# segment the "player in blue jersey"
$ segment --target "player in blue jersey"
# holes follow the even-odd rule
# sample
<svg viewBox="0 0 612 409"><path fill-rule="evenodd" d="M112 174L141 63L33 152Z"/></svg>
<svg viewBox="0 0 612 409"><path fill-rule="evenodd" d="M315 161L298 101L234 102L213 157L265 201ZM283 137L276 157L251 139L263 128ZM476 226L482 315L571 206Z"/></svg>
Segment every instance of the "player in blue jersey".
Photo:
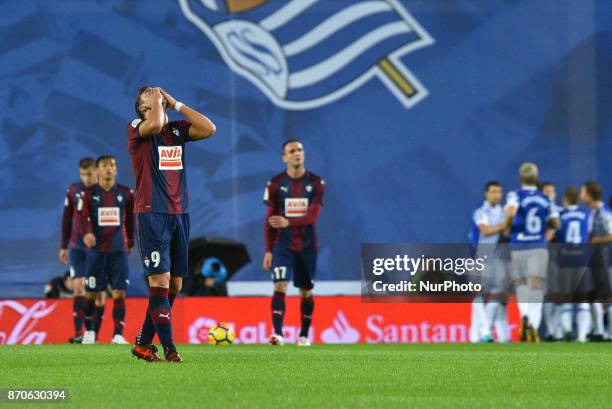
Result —
<svg viewBox="0 0 612 409"><path fill-rule="evenodd" d="M494 325L498 336L498 341L503 342L507 341L507 326L506 303L508 289L510 282L507 265L498 246L502 232L507 228L507 224L505 212L501 204L503 193L502 185L496 181L489 181L485 187L485 200L481 206L474 211L472 218L472 224L469 236L470 242L476 249L478 257L487 257L487 269L484 273L487 292L485 301L482 296L477 296L472 303L472 312L470 334L470 342L493 342L492 333Z"/></svg>
<svg viewBox="0 0 612 409"><path fill-rule="evenodd" d="M558 215L551 207L550 199L537 189L538 169L534 163L524 163L519 170L521 188L514 192L509 192L507 200L507 217L511 227L511 237L510 235L512 273L514 277L517 298L521 320L521 341L539 342L538 330L540 325L542 316L543 284L547 274L549 257L545 235L547 228L557 229L559 225Z"/></svg>
<svg viewBox="0 0 612 409"><path fill-rule="evenodd" d="M106 300L106 288L110 283L113 300L113 319L114 327L112 344L128 344L123 335L126 311L125 300L129 272L128 255L134 245L134 225L133 221L134 197L131 189L116 182L117 169L115 157L109 155L102 155L96 161L96 168L99 182L88 190L83 197L84 205L82 215L85 229L84 242L90 249L87 255L87 278L86 283L89 291L96 293L95 307L92 319L92 327L84 333L83 344L94 344L102 324Z"/></svg>
<svg viewBox="0 0 612 409"><path fill-rule="evenodd" d="M299 288L301 299L301 328L298 340L298 346L310 346L308 335L314 309L314 300L312 294L315 276L318 245L315 226L322 206L325 183L320 177L304 168L304 152L302 144L296 140L289 140L282 145L283 160L287 166L287 170L272 178L267 184L264 195L264 202L267 207L265 226L265 253L262 265L265 271L270 271L274 285L274 292L271 305L272 319L274 330L269 341L273 345L284 345L282 329L285 311L285 296L289 280L292 276L294 285Z"/></svg>
<svg viewBox="0 0 612 409"><path fill-rule="evenodd" d="M95 160L89 156L79 160L79 171L80 181L69 186L65 197L61 233L61 248L59 254L59 260L64 264L69 264L70 275L73 280L74 286L73 311L73 322L75 335L69 339L69 343L81 343L83 339L85 317L89 311L93 309L93 295L87 297L85 284L86 268L85 270L87 248L79 231L79 215L83 206L82 193L97 183L97 174L95 168Z"/></svg>
<svg viewBox="0 0 612 409"><path fill-rule="evenodd" d="M581 186L581 201L592 211L593 225L590 240L591 257L590 268L593 281L594 289L591 295L594 322L591 340L596 341L602 341L606 337L604 323L603 303L608 303L609 332L612 332L612 284L610 268L611 264L612 222L612 213L602 200L602 188L596 181L588 181Z"/></svg>
<svg viewBox="0 0 612 409"><path fill-rule="evenodd" d="M206 139L216 132L215 125L204 115L179 101L160 88L142 87L137 93L135 107L138 117L127 126L128 146L136 179L135 207L138 242L144 272L149 284L149 302L141 331L131 351L137 358L149 361L161 361L152 342L156 332L163 347L166 361L179 363L183 361L174 344L172 329L172 304L181 289L183 277L188 273L189 213L185 151L186 143ZM184 116L185 120L169 121L165 108L173 109Z"/></svg>
<svg viewBox="0 0 612 409"><path fill-rule="evenodd" d="M591 325L591 315L589 305L583 298L591 289L585 287L588 276L588 262L589 254L587 245L592 229L592 218L590 210L583 206L579 206L579 191L571 186L565 189L563 200L563 208L560 213L560 227L555 236L553 246L558 250L550 254L555 254L558 271L555 277L558 281L554 287L558 292L554 300L563 302L557 307L560 311L560 324L564 340L569 341L572 337L574 300L582 300L577 306L576 320L577 326L577 341L586 342Z"/></svg>

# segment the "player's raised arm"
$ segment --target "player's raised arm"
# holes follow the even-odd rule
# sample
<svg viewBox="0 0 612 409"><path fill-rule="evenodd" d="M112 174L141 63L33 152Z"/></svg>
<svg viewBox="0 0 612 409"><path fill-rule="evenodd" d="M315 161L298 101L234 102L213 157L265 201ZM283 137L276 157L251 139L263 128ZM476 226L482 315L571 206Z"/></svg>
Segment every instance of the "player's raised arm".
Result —
<svg viewBox="0 0 612 409"><path fill-rule="evenodd" d="M213 135L216 131L216 127L211 120L201 113L178 101L165 91L159 87L160 92L166 100L169 107L181 113L190 123L189 136L192 140L198 140L207 138Z"/></svg>
<svg viewBox="0 0 612 409"><path fill-rule="evenodd" d="M139 135L144 138L159 134L166 121L166 116L163 104L163 97L159 88L146 88L140 90L136 103L138 112L142 121L138 128Z"/></svg>

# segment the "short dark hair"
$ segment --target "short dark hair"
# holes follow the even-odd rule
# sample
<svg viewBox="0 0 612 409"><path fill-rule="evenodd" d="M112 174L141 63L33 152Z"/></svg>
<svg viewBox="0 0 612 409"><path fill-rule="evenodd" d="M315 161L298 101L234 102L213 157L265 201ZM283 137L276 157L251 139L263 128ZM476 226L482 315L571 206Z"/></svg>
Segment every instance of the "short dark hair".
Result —
<svg viewBox="0 0 612 409"><path fill-rule="evenodd" d="M84 169L86 169L95 166L95 160L91 157L88 156L81 159L80 158L79 164L79 168Z"/></svg>
<svg viewBox="0 0 612 409"><path fill-rule="evenodd" d="M98 167L101 162L108 160L116 160L114 156L109 154L105 154L98 157L95 162L96 167Z"/></svg>
<svg viewBox="0 0 612 409"><path fill-rule="evenodd" d="M140 98L141 94L150 88L152 88L147 85L143 86L145 87L140 87L140 88L136 94L136 101L134 104L134 108L138 117L139 118L144 120L144 116L138 107L140 104Z"/></svg>
<svg viewBox="0 0 612 409"><path fill-rule="evenodd" d="M601 200L602 192L601 186L600 186L598 182L594 181L588 181L583 184L586 191L593 200L597 201Z"/></svg>
<svg viewBox="0 0 612 409"><path fill-rule="evenodd" d="M547 181L546 182L542 182L540 185L540 190L543 190L546 186L550 186L555 187L555 184L551 182Z"/></svg>
<svg viewBox="0 0 612 409"><path fill-rule="evenodd" d="M579 193L578 189L573 186L569 186L565 189L564 194L564 196L567 201L570 205L574 205L578 204L579 200Z"/></svg>
<svg viewBox="0 0 612 409"><path fill-rule="evenodd" d="M138 90L135 102L135 110L137 114L141 120L144 120L144 115L140 112L139 107L139 101L142 94L143 93L147 90L151 88L150 86L143 86Z"/></svg>
<svg viewBox="0 0 612 409"><path fill-rule="evenodd" d="M487 182L485 186L485 192L487 192L490 188L491 187L502 187L502 186L500 182L496 180L492 180L488 182Z"/></svg>
<svg viewBox="0 0 612 409"><path fill-rule="evenodd" d="M289 139L284 142L282 146L282 150L283 154L285 152L285 148L288 144L293 143L302 143L299 140L295 139Z"/></svg>

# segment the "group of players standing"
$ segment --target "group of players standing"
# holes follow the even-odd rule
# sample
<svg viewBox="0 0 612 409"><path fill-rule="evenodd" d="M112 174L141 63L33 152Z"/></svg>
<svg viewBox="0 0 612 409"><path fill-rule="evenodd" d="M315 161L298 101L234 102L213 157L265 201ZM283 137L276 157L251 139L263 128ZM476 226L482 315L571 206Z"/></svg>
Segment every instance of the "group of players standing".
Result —
<svg viewBox="0 0 612 409"><path fill-rule="evenodd" d="M61 262L70 265L70 273L74 283L73 316L75 334L68 342L75 343L94 344L101 326L105 308L107 290L110 285L113 302L113 309L112 313L114 326L112 343L128 344L123 335L125 315L125 297L128 281L129 270L127 258L134 244L133 219L134 196L132 190L125 186L116 183L117 169L115 157L104 155L95 160L89 157L83 158L79 163L80 182L73 184L67 189L62 220L62 243L59 256Z"/></svg>
<svg viewBox="0 0 612 409"><path fill-rule="evenodd" d="M149 301L141 330L131 351L134 356L149 361L162 361L152 340L157 333L167 362L183 362L172 339L172 306L188 272L189 218L185 155L185 143L209 138L217 129L206 116L176 100L161 88L142 87L136 95L135 110L138 116L127 127L129 153L136 180L135 194L128 188L116 183L117 168L115 159L109 155L100 156L95 162L92 158L83 158L79 164L81 181L68 187L62 226L62 244L59 257L62 262L70 265L71 276L75 279L75 294L73 306L75 336L69 340L74 343L95 343L104 312L105 292L109 285L113 296L114 343L128 344L123 335L125 312L125 293L128 283L128 268L127 257L137 239L143 270L149 286ZM302 325L298 345L309 346L308 333L314 309L313 291L317 249L315 224L321 209L324 186L322 179L304 168L304 148L298 140L289 140L282 146L282 157L288 169L268 181L264 197L267 208L265 223L265 254L262 264L266 271L271 271L274 287L271 308L274 331L270 338L271 345L284 344L282 335L286 292L288 279L293 276L294 284L300 288ZM169 121L166 109L173 109L184 116L185 120Z"/></svg>
<svg viewBox="0 0 612 409"><path fill-rule="evenodd" d="M477 247L480 254L492 255L486 273L486 295L477 297L472 305L471 342L491 342L494 327L498 341L504 342L508 340L506 305L508 294L515 292L521 318L520 339L525 342L540 342L540 327L544 316L547 340L575 340L582 342L606 339L603 304L608 304L608 331L612 333L612 297L610 251L612 240L612 213L602 200L602 189L596 181L587 181L578 189L572 186L565 188L562 207L555 204L556 190L552 183L538 183L538 168L534 163L524 163L519 170L521 188L508 194L505 206L501 205L503 194L500 182L492 181L485 186L485 202L473 212L470 242ZM574 338L574 311L576 328Z"/></svg>

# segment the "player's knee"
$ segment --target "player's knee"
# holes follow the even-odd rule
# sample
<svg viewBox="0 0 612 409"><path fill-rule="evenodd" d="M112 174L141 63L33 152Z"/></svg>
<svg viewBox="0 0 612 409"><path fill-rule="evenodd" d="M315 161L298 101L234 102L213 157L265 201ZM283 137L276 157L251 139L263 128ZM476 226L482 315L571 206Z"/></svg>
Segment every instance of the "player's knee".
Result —
<svg viewBox="0 0 612 409"><path fill-rule="evenodd" d="M286 281L280 281L275 283L274 284L274 291L286 293L288 285L288 282Z"/></svg>
<svg viewBox="0 0 612 409"><path fill-rule="evenodd" d="M310 289L300 288L300 297L303 298L308 298L312 297L312 292Z"/></svg>
<svg viewBox="0 0 612 409"><path fill-rule="evenodd" d="M542 279L539 277L532 277L530 281L530 286L533 288L538 289L542 287Z"/></svg>
<svg viewBox="0 0 612 409"><path fill-rule="evenodd" d="M525 277L519 277L517 281L517 284L520 285L527 285L527 278Z"/></svg>
<svg viewBox="0 0 612 409"><path fill-rule="evenodd" d="M74 290L74 295L77 296L84 296L86 295L85 288L85 279L83 278L77 278L73 280Z"/></svg>
<svg viewBox="0 0 612 409"><path fill-rule="evenodd" d="M170 281L169 289L169 293L173 294L177 294L181 292L182 286L182 281L183 283L182 277L172 277Z"/></svg>
<svg viewBox="0 0 612 409"><path fill-rule="evenodd" d="M170 272L166 273L151 275L148 277L149 285L152 287L156 287L169 288L170 284Z"/></svg>
<svg viewBox="0 0 612 409"><path fill-rule="evenodd" d="M96 293L95 298L95 305L99 307L105 306L104 305L106 301L106 293L102 291L103 292L100 292Z"/></svg>
<svg viewBox="0 0 612 409"><path fill-rule="evenodd" d="M126 296L126 291L124 290L112 290L112 298L115 299L124 299Z"/></svg>

